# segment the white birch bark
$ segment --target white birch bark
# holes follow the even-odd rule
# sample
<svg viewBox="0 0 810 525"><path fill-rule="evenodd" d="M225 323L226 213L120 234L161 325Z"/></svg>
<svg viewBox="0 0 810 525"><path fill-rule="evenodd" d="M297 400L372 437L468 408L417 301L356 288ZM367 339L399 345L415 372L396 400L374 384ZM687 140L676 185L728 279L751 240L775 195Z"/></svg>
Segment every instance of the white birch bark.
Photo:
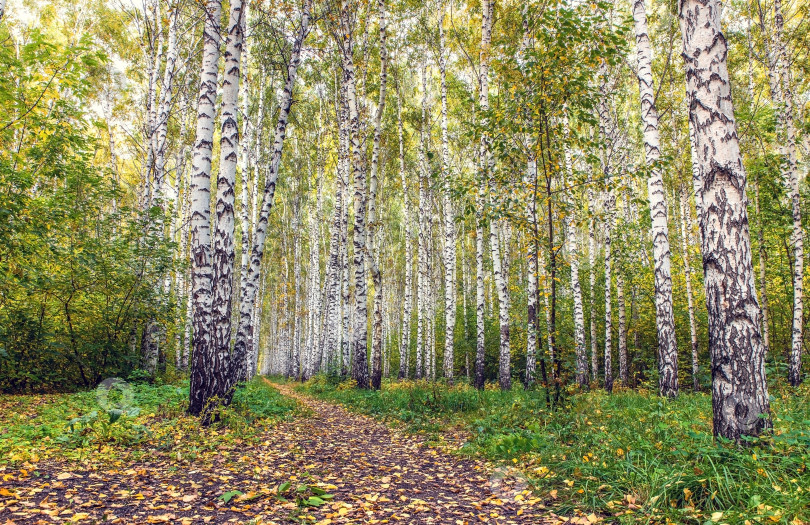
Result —
<svg viewBox="0 0 810 525"><path fill-rule="evenodd" d="M233 274L235 259L235 216L234 212L236 175L239 153L238 105L239 99L241 55L244 39L245 22L242 8L243 4L241 0L231 0L224 60L224 69L220 128L221 132L220 139L219 173L217 179L217 189L215 231L213 239L213 260L214 270L213 293L213 313L214 341L219 361L226 364L230 361L233 287ZM242 377L227 380L222 386L227 389L231 387ZM220 395L228 403L232 393L223 390Z"/></svg>
<svg viewBox="0 0 810 525"><path fill-rule="evenodd" d="M693 391L699 391L699 368L697 331L692 283L692 272L689 249L690 245L691 229L689 225L688 216L690 212L688 203L685 192L682 190L680 202L681 222L681 248L683 255L683 260L685 275L690 332L692 365L692 373Z"/></svg>
<svg viewBox="0 0 810 525"><path fill-rule="evenodd" d="M177 67L178 53L178 48L177 44L180 6L176 4L170 7L171 12L169 22L168 40L163 81L161 85L161 97L159 106L157 110L155 126L155 144L156 142L154 185L155 199L162 209L162 200L166 174L167 135L170 110L173 104L173 85Z"/></svg>
<svg viewBox="0 0 810 525"><path fill-rule="evenodd" d="M255 230L249 266L244 290L245 294L240 300L239 325L231 361L234 371L231 375L233 381L246 376L246 370L255 366L255 364L246 362L250 352L248 346L250 335L253 331L255 306L270 213L274 202L275 191L289 116L293 101L292 95L298 68L301 62L301 48L308 33L311 13L311 0L305 0L301 14L301 20L295 35L292 50L288 64L285 84L279 107L279 114L275 129L273 144Z"/></svg>
<svg viewBox="0 0 810 525"><path fill-rule="evenodd" d="M598 352L597 329L595 312L596 300L596 291L595 287L596 271L596 250L595 223L594 215L595 198L592 189L588 188L588 199L591 206L591 212L592 216L589 221L589 279L590 299L589 303L590 317L591 371L591 382L597 382L599 373L598 358Z"/></svg>
<svg viewBox="0 0 810 525"><path fill-rule="evenodd" d="M353 235L354 305L354 323L351 342L352 350L352 377L356 382L358 388L367 388L369 384L369 375L367 363L367 340L368 336L367 313L366 252L367 237L366 226L366 210L367 202L365 173L362 166L360 142L360 119L357 96L356 75L352 37L354 21L353 5L350 0L343 0L340 15L341 47L343 78L347 96L350 154L350 167L352 171L354 224Z"/></svg>
<svg viewBox="0 0 810 525"><path fill-rule="evenodd" d="M198 96L196 129L192 160L191 191L191 250L193 347L190 383L190 395L189 412L194 415L204 414L207 420L209 408L209 400L220 392L221 371L225 364L218 361L218 355L215 351L212 329L212 288L213 276L210 223L210 179L218 74L221 0L208 0L205 5L206 13L203 32L203 46L200 87Z"/></svg>
<svg viewBox="0 0 810 525"><path fill-rule="evenodd" d="M452 382L454 371L454 330L456 322L456 252L455 223L452 202L450 196L450 177L448 127L448 116L446 66L446 47L443 27L445 7L441 6L442 12L439 18L439 61L441 85L441 137L442 149L441 153L442 179L444 186L443 208L444 216L444 231L445 243L444 248L445 286L445 342L443 368L445 378Z"/></svg>
<svg viewBox="0 0 810 525"><path fill-rule="evenodd" d="M770 426L770 411L764 365L764 348L762 344L760 310L756 297L745 195L746 176L739 148L726 60L728 48L720 24L720 6L717 0L680 0L679 11L686 67L687 98L699 179L700 224L712 370L713 427L715 435L738 441L743 435L756 435Z"/></svg>
<svg viewBox="0 0 810 525"><path fill-rule="evenodd" d="M404 137L403 129L401 93L397 89L397 109L399 156L399 171L403 193L403 214L405 245L405 268L404 291L404 303L402 319L401 337L399 353L400 357L399 379L407 379L409 372L410 341L413 291L413 251L410 194L408 182L405 170Z"/></svg>
<svg viewBox="0 0 810 525"><path fill-rule="evenodd" d="M379 226L378 221L377 204L379 181L379 172L382 125L382 117L385 109L388 59L386 45L386 23L385 0L378 0L380 44L380 81L378 105L374 117L374 132L371 165L369 194L368 235L369 266L371 270L374 287L374 292L372 330L372 362L371 385L374 389L379 389L381 385L382 373L382 314L383 290L382 277L375 239Z"/></svg>
<svg viewBox="0 0 810 525"><path fill-rule="evenodd" d="M638 78L639 82L645 156L650 172L648 179L648 192L652 222L656 316L658 342L659 394L665 397L677 397L678 391L677 350L672 293L671 260L668 226L668 213L660 164L660 144L658 114L655 104L655 97L652 73L652 48L648 32L644 0L634 0L633 7L638 64Z"/></svg>
<svg viewBox="0 0 810 525"><path fill-rule="evenodd" d="M428 124L427 110L428 102L426 65L421 69L422 87L422 111L420 135L419 160L420 173L418 187L419 197L417 264L417 337L416 368L415 375L416 379L422 379L428 366L428 332L429 328L428 319L428 288L429 284L428 255L428 237L430 232L427 223L429 217L428 186L429 168L427 158L427 146Z"/></svg>
<svg viewBox="0 0 810 525"><path fill-rule="evenodd" d="M782 175L788 191L793 225L791 242L793 246L793 302L792 341L789 359L788 381L793 387L802 383L801 366L803 347L803 277L804 273L803 232L802 225L800 184L797 161L792 82L789 59L783 37L784 29L784 19L780 0L774 0L774 19L775 23L774 40L777 58L778 74L781 78L782 98L782 140L780 140L782 159Z"/></svg>

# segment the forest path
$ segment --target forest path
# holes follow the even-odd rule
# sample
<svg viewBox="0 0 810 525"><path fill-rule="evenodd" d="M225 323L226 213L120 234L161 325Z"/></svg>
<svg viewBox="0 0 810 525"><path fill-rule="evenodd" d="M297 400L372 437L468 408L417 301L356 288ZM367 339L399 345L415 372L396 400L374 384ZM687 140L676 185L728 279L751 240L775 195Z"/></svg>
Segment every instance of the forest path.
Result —
<svg viewBox="0 0 810 525"><path fill-rule="evenodd" d="M316 512L328 523L376 523L385 522L453 524L482 523L505 524L535 524L561 522L542 508L539 499L533 498L519 477L512 476L510 469L497 469L492 472L484 462L462 458L431 446L423 437L391 429L370 417L351 412L340 406L313 398L295 391L291 385L268 382L284 395L291 397L312 410L313 415L294 421L295 431L287 430L287 439L293 441L300 452L300 462L313 478L328 485L330 494L334 494L334 503Z"/></svg>
<svg viewBox="0 0 810 525"><path fill-rule="evenodd" d="M465 459L420 436L392 429L374 419L296 392L291 384L268 383L310 410L272 426L250 438L220 441L217 429L204 429L208 439L195 458L182 457L171 445L171 434L165 447L134 450L116 460L95 460L92 454L81 461L51 459L18 469L0 466L0 525L68 523L148 523L199 524L248 523L252 525L292 523L349 524L382 523L459 525L474 524L545 524L566 522L545 510L540 499L532 497L516 471L508 468L493 469L483 461ZM299 505L300 500L325 492L333 497L317 507Z"/></svg>

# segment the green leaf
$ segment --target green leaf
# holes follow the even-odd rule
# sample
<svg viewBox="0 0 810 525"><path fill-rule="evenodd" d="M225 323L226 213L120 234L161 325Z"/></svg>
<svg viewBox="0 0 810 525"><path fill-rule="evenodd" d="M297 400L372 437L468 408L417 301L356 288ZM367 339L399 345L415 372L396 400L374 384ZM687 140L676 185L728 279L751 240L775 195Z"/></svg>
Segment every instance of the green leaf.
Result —
<svg viewBox="0 0 810 525"><path fill-rule="evenodd" d="M236 496L240 496L244 493L238 490L234 490L225 493L218 498L220 499L225 503L227 503Z"/></svg>

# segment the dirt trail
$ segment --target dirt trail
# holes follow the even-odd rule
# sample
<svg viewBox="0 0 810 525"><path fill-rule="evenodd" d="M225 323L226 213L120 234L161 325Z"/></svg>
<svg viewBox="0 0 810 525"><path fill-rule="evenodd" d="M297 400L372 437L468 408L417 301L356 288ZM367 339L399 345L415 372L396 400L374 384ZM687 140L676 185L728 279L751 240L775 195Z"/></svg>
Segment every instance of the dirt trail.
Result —
<svg viewBox="0 0 810 525"><path fill-rule="evenodd" d="M483 462L465 459L431 446L421 437L393 430L371 418L298 393L290 385L271 384L310 409L311 413L270 428L258 446L222 446L202 464L177 460L171 452L158 454L133 464L105 464L91 467L55 462L37 464L35 472L0 474L0 524L106 523L304 523L503 524L537 524L558 522L516 479L497 470L493 474ZM277 497L279 484L289 483L293 490L301 485L318 487L334 497L323 506L300 508L288 495L287 502ZM244 495L225 499L222 494L238 490Z"/></svg>
<svg viewBox="0 0 810 525"><path fill-rule="evenodd" d="M420 437L393 430L369 417L350 412L342 407L300 394L287 385L276 385L282 394L295 398L313 411L313 416L299 423L300 429L296 434L298 444L311 472L318 473L318 478L334 486L335 501L353 504L354 511L349 519L334 522L371 522L375 519L399 520L408 523L544 523L548 513L529 503L531 496L522 492L520 482L498 470L492 474L484 463L464 459L431 447Z"/></svg>

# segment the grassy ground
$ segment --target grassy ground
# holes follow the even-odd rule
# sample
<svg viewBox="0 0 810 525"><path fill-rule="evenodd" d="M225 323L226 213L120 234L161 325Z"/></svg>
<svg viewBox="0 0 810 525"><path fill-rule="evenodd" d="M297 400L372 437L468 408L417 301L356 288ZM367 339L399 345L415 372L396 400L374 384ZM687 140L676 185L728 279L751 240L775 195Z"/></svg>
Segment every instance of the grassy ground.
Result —
<svg viewBox="0 0 810 525"><path fill-rule="evenodd" d="M422 382L387 382L381 391L360 391L320 376L299 387L302 391L323 399L339 402L359 412L406 425L412 431L438 434L450 430L464 430L467 441L460 451L486 457L513 466L525 475L530 486L557 512L590 512L622 522L723 523L806 523L810 518L810 389L806 386L796 392L776 389L772 401L775 432L742 448L713 440L711 432L711 400L707 394L682 394L677 400L666 401L649 392L623 391L609 395L599 392L570 395L556 411L547 409L544 392L475 390L466 385L449 386Z"/></svg>
<svg viewBox="0 0 810 525"><path fill-rule="evenodd" d="M231 406L221 412L221 421L202 432L197 418L187 416L188 383L173 385L135 384L72 394L0 396L0 465L18 466L51 460L101 463L125 459L133 461L169 454L176 460L205 461L206 457L223 446L257 438L279 419L291 415L297 408L296 402L280 395L278 391L257 378L244 388L238 390Z"/></svg>

